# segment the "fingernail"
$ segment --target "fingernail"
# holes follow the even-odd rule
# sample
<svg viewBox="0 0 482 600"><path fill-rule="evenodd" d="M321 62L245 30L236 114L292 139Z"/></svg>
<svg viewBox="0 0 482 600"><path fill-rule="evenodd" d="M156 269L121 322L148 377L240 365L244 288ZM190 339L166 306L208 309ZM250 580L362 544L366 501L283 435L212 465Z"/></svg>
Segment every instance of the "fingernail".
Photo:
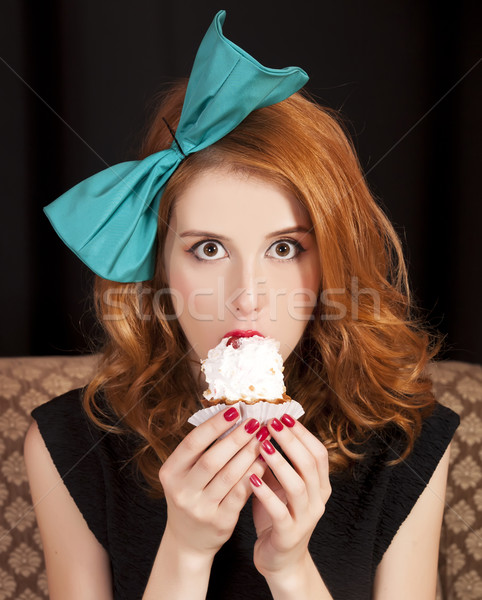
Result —
<svg viewBox="0 0 482 600"><path fill-rule="evenodd" d="M249 435L250 434L253 433L259 426L259 422L255 419L250 419L245 425L245 429Z"/></svg>
<svg viewBox="0 0 482 600"><path fill-rule="evenodd" d="M263 456L260 454L259 456L258 454L258 459L262 462L266 462Z"/></svg>
<svg viewBox="0 0 482 600"><path fill-rule="evenodd" d="M295 421L290 415L286 414L285 414L281 417L281 421L288 427L293 427L295 423Z"/></svg>
<svg viewBox="0 0 482 600"><path fill-rule="evenodd" d="M258 432L256 435L256 438L261 442L265 440L268 436L269 435L269 431L267 427L265 426L263 426Z"/></svg>
<svg viewBox="0 0 482 600"><path fill-rule="evenodd" d="M275 449L273 445L267 440L262 443L263 450L264 449L268 454L272 455L275 451Z"/></svg>
<svg viewBox="0 0 482 600"><path fill-rule="evenodd" d="M224 418L228 421L232 421L237 418L239 417L239 413L235 407L233 407L229 409L224 413Z"/></svg>
<svg viewBox="0 0 482 600"><path fill-rule="evenodd" d="M275 431L280 431L283 429L283 425L282 424L279 420L275 418L271 423L271 425Z"/></svg>
<svg viewBox="0 0 482 600"><path fill-rule="evenodd" d="M250 480L254 486L259 487L262 485L262 481L261 480L257 475L253 474L250 476Z"/></svg>

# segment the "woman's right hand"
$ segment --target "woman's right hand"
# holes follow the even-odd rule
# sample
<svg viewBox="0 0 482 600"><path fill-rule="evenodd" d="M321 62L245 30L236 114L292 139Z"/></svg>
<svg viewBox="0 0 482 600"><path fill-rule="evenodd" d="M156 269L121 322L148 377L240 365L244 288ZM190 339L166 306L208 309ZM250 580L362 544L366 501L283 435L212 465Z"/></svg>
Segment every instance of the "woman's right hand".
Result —
<svg viewBox="0 0 482 600"><path fill-rule="evenodd" d="M259 460L259 442L255 434L264 439L269 435L267 429L259 430L259 423L253 419L242 424L221 440L215 441L239 419L237 408L231 407L215 415L189 433L160 468L159 477L165 493L168 509L168 514L165 535L176 542L177 547L191 554L213 558L217 551L231 536L242 508L253 491L248 478L254 472L261 478L266 468L265 463Z"/></svg>

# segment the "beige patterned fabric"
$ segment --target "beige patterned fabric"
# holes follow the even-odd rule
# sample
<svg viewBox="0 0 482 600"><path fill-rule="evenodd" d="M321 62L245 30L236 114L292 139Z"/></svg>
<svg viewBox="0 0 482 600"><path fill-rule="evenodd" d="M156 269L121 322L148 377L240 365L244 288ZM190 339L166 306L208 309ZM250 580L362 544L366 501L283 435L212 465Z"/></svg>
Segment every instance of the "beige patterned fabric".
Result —
<svg viewBox="0 0 482 600"><path fill-rule="evenodd" d="M443 600L482 600L482 594L482 367L466 363L445 361L431 366L430 373L433 381L437 399L460 415L461 421L453 440L451 454L451 463L447 487L446 501L439 559L439 579Z"/></svg>
<svg viewBox="0 0 482 600"><path fill-rule="evenodd" d="M66 391L85 385L95 370L96 356L0 358L0 600L43 600L48 597L47 583L40 538L31 501L23 458L23 443L26 431L31 421L30 412L33 408ZM438 600L482 600L482 367L459 362L445 361L431 366L430 372L434 382L436 396L441 403L451 408L461 416L461 424L454 437L447 493L447 499L440 547Z"/></svg>
<svg viewBox="0 0 482 600"><path fill-rule="evenodd" d="M33 510L23 458L23 443L28 426L32 421L30 410L58 395L87 383L95 367L95 356L75 357L37 357L0 359L0 568L0 600L45 600L48 596L46 573L40 537Z"/></svg>

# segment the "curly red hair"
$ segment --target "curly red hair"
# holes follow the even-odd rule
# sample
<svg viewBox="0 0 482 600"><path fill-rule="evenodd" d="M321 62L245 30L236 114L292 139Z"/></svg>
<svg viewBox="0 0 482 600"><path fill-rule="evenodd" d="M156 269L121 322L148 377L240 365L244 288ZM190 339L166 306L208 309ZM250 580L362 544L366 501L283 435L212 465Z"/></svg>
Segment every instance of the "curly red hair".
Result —
<svg viewBox="0 0 482 600"><path fill-rule="evenodd" d="M443 340L424 326L411 296L401 243L391 223L371 195L352 146L336 112L318 105L305 92L298 93L279 103L253 112L232 132L213 145L186 158L172 176L164 192L159 210L156 271L152 280L141 283L116 283L95 277L94 305L105 336L98 372L86 388L83 401L87 414L98 426L118 434L135 433L138 444L131 455L154 497L163 496L157 471L190 428L186 419L199 408L200 382L196 381L187 359L188 343L175 317L170 295L156 292L168 288L162 258L170 214L176 200L195 175L208 169L221 167L246 172L282 186L291 191L308 210L316 237L322 269L319 300L301 339L284 364L287 393L304 406L303 424L321 439L329 451L330 472L347 471L365 456L355 451L355 446L378 434L390 423L404 436L404 450L394 465L409 456L424 420L436 405L425 368L439 351ZM179 120L187 82L176 83L163 95L144 140L139 158L169 147L173 141L163 119L175 129ZM98 392L120 421L116 427L104 423Z"/></svg>

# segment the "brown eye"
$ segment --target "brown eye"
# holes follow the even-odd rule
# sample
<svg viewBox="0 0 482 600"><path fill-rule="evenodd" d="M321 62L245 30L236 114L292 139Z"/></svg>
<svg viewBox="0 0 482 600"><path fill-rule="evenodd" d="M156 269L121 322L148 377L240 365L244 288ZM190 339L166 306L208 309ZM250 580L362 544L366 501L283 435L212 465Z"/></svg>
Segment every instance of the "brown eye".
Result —
<svg viewBox="0 0 482 600"><path fill-rule="evenodd" d="M272 257L281 260L287 260L287 261L295 259L305 250L298 241L292 240L282 240L276 242L269 247L268 254Z"/></svg>
<svg viewBox="0 0 482 600"><path fill-rule="evenodd" d="M206 256L209 257L213 257L217 255L218 251L218 249L214 243L206 243L202 249L202 253Z"/></svg>
<svg viewBox="0 0 482 600"><path fill-rule="evenodd" d="M198 260L205 261L216 260L224 258L228 256L221 243L214 240L209 240L211 241L206 241L197 243L189 250Z"/></svg>
<svg viewBox="0 0 482 600"><path fill-rule="evenodd" d="M276 245L275 250L277 255L281 257L285 257L289 255L290 251L290 249L289 245L285 242L281 242Z"/></svg>

